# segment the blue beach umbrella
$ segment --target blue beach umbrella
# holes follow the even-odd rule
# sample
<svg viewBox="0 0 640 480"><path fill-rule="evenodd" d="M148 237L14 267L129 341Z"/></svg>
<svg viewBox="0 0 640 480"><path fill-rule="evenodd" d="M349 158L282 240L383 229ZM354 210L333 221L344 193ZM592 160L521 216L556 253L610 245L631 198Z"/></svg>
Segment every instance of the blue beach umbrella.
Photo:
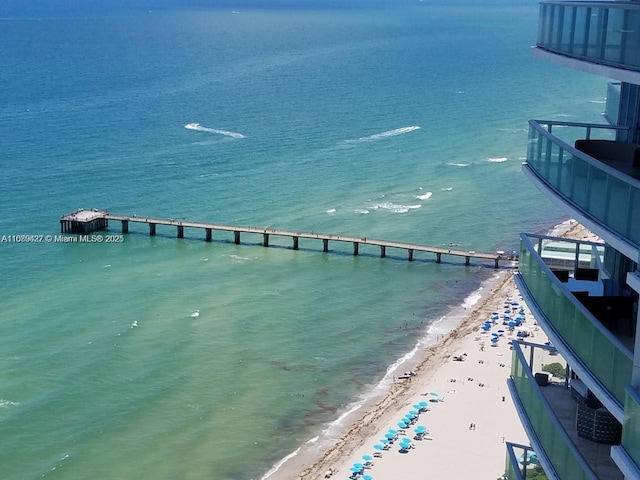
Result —
<svg viewBox="0 0 640 480"><path fill-rule="evenodd" d="M379 443L377 444L376 444L372 447L376 450L384 450L384 445Z"/></svg>
<svg viewBox="0 0 640 480"><path fill-rule="evenodd" d="M417 410L420 410L421 406L419 403L417 403L413 405L413 408Z"/></svg>
<svg viewBox="0 0 640 480"><path fill-rule="evenodd" d="M399 428L404 429L408 428L408 424L404 422L398 422L397 425Z"/></svg>
<svg viewBox="0 0 640 480"><path fill-rule="evenodd" d="M356 473L360 473L362 470L363 469L359 469L355 467L351 467L350 470L352 472Z"/></svg>
<svg viewBox="0 0 640 480"><path fill-rule="evenodd" d="M385 445L390 443L389 439L387 438L383 438L379 440L380 443L385 444Z"/></svg>
<svg viewBox="0 0 640 480"><path fill-rule="evenodd" d="M390 428L388 431L388 433L391 433L395 435L398 433L397 430Z"/></svg>
<svg viewBox="0 0 640 480"><path fill-rule="evenodd" d="M418 405L422 408L428 407L428 402L424 401L420 401Z"/></svg>
<svg viewBox="0 0 640 480"><path fill-rule="evenodd" d="M410 409L409 414L413 416L417 416L419 415L419 411L417 410L411 410Z"/></svg>
<svg viewBox="0 0 640 480"><path fill-rule="evenodd" d="M366 454L362 456L362 459L368 462L369 461L373 460L373 457L370 455Z"/></svg>
<svg viewBox="0 0 640 480"><path fill-rule="evenodd" d="M499 338L497 337L493 337L491 340L492 344L493 342L494 344L499 342Z"/></svg>
<svg viewBox="0 0 640 480"><path fill-rule="evenodd" d="M360 469L360 470L364 468L364 464L357 462L358 463L354 463L353 467L356 468Z"/></svg>
<svg viewBox="0 0 640 480"><path fill-rule="evenodd" d="M417 431L427 431L426 426L422 425L418 425L415 429Z"/></svg>
<svg viewBox="0 0 640 480"><path fill-rule="evenodd" d="M363 475L363 480L373 480L373 477L370 475Z"/></svg>
<svg viewBox="0 0 640 480"><path fill-rule="evenodd" d="M406 423L411 423L412 419L412 417L408 416L406 416L401 419L401 420L405 422Z"/></svg>
<svg viewBox="0 0 640 480"><path fill-rule="evenodd" d="M394 438L395 436L395 434L387 433L386 432L385 437L390 440Z"/></svg>

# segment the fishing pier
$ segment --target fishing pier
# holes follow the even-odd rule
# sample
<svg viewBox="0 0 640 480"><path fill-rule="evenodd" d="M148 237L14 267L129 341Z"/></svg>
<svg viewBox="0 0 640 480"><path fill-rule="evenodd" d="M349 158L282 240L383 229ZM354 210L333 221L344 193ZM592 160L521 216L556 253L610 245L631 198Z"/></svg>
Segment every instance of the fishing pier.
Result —
<svg viewBox="0 0 640 480"><path fill-rule="evenodd" d="M300 239L322 240L322 252L329 252L329 242L338 242L351 243L353 247L353 255L359 255L360 245L370 245L380 247L380 257L386 257L387 248L405 250L409 261L413 261L415 252L422 252L434 254L436 263L441 263L443 255L464 258L464 264L469 267L471 258L494 262L494 268L499 268L499 261L513 261L518 260L514 256L500 252L491 253L461 250L444 247L438 247L344 235L302 232L247 226L236 226L193 221L160 218L144 217L133 215L112 214L105 210L79 210L60 217L61 233L86 235L93 232L108 229L109 221L120 222L122 234L129 233L129 223L147 224L150 236L156 235L158 225L175 227L177 231L177 238L184 238L185 228L196 229L204 231L204 240L210 243L213 239L213 232L232 232L234 244L241 244L241 234L262 235L262 243L263 247L269 247L269 241L272 236L292 238L292 250L298 250Z"/></svg>

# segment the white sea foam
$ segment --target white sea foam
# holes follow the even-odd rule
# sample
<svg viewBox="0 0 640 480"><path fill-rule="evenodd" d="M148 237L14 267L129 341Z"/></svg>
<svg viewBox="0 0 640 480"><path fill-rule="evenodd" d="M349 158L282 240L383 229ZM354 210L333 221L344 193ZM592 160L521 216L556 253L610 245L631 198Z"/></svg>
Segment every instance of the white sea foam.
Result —
<svg viewBox="0 0 640 480"><path fill-rule="evenodd" d="M368 136L362 137L355 139L345 140L343 143L349 144L366 142L373 141L404 134L412 132L421 128L420 126L410 126L408 127L404 127L382 132Z"/></svg>
<svg viewBox="0 0 640 480"><path fill-rule="evenodd" d="M470 308L477 304L480 300L482 296L483 287L479 287L479 289L473 292L465 298L463 303L462 306L464 308Z"/></svg>
<svg viewBox="0 0 640 480"><path fill-rule="evenodd" d="M308 440L302 445L288 455L275 464L265 475L261 477L261 480L266 480L278 471L282 466L284 464L299 453L303 446L317 442L319 439L319 435Z"/></svg>
<svg viewBox="0 0 640 480"><path fill-rule="evenodd" d="M7 400L4 399L0 399L0 408L6 408L11 406L15 406L19 405L19 402L14 402Z"/></svg>
<svg viewBox="0 0 640 480"><path fill-rule="evenodd" d="M326 213L335 213L336 211L336 209L334 208L330 208L332 209L326 210Z"/></svg>
<svg viewBox="0 0 640 480"><path fill-rule="evenodd" d="M408 205L402 205L396 204L389 202L383 202L373 205L371 208L374 210L384 210L389 211L395 213L406 213L413 209L418 209L422 207L422 204Z"/></svg>
<svg viewBox="0 0 640 480"><path fill-rule="evenodd" d="M602 104L606 104L606 100L590 100L589 103Z"/></svg>
<svg viewBox="0 0 640 480"><path fill-rule="evenodd" d="M226 136L238 139L243 138L247 138L243 134L235 132L230 131L211 128L202 126L198 123L190 123L184 126L187 129L205 132L217 134Z"/></svg>
<svg viewBox="0 0 640 480"><path fill-rule="evenodd" d="M453 189L453 187L443 187L442 190L445 191L452 191Z"/></svg>
<svg viewBox="0 0 640 480"><path fill-rule="evenodd" d="M356 209L355 208L354 213L361 214L369 214L370 212L368 210L364 209Z"/></svg>
<svg viewBox="0 0 640 480"><path fill-rule="evenodd" d="M190 314L190 317L195 318L199 317L200 315L200 314L199 310L196 310Z"/></svg>
<svg viewBox="0 0 640 480"><path fill-rule="evenodd" d="M471 165L471 163L458 163L450 162L446 164L451 166L458 167L467 167Z"/></svg>
<svg viewBox="0 0 640 480"><path fill-rule="evenodd" d="M416 198L422 200L426 200L432 197L432 192L427 192L427 193L420 195L416 196Z"/></svg>
<svg viewBox="0 0 640 480"><path fill-rule="evenodd" d="M488 162L493 163L500 163L505 162L509 159L506 157L491 157L487 159Z"/></svg>

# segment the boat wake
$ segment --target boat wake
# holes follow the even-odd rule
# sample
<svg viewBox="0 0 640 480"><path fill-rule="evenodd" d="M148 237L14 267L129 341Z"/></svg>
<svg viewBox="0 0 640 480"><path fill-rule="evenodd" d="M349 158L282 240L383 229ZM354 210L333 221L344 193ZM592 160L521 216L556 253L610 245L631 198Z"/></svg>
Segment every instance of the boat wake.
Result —
<svg viewBox="0 0 640 480"><path fill-rule="evenodd" d="M354 144L373 141L404 134L412 132L421 128L420 126L407 126L409 127L404 127L386 131L368 136L362 137L355 139L346 140L342 143L349 144Z"/></svg>
<svg viewBox="0 0 640 480"><path fill-rule="evenodd" d="M190 130L193 130L205 132L222 135L238 139L243 138L247 138L243 134L235 132L217 129L202 126L198 123L189 123L183 127Z"/></svg>

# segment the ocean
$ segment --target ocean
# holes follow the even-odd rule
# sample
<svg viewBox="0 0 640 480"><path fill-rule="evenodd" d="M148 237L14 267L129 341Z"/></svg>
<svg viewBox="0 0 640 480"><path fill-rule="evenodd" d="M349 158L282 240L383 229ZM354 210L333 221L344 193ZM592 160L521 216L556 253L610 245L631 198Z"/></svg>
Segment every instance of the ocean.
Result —
<svg viewBox="0 0 640 480"><path fill-rule="evenodd" d="M537 2L520 0L466 1L277 1L175 2L161 0L26 2L7 0L0 7L0 145L0 476L3 480L56 479L192 479L237 480L286 478L281 461L306 443L321 449L332 444L366 399L385 393L396 370L453 326L461 304L472 305L482 287L496 275L492 266L416 253L413 263L406 260L406 252L389 250L382 260L376 247L362 246L356 258L348 245L330 244L331 252L322 254L322 242L303 239L295 252L287 239L271 238L272 248L262 248L260 236L243 235L240 246L230 236L215 232L213 243L204 242L204 232L187 229L182 240L167 226L150 238L146 227L133 225L122 243L14 242L15 235L59 235L59 216L80 208L99 208L119 213L358 236L479 251L518 250L520 231L544 231L567 218L527 182L522 172L529 118L602 122L606 81L557 67L532 57L529 47L536 41ZM119 234L119 225L112 221L108 234Z"/></svg>

